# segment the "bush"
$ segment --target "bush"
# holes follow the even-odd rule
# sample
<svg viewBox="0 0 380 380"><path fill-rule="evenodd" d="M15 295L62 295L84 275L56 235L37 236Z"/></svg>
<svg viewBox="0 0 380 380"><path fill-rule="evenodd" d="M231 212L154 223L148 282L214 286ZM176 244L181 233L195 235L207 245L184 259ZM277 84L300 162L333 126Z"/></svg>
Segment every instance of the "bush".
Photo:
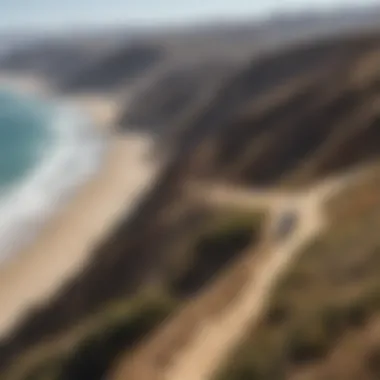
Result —
<svg viewBox="0 0 380 380"><path fill-rule="evenodd" d="M287 354L292 363L303 363L324 357L328 352L334 340L333 336L330 336L322 320L315 319L313 320L307 319L295 324L288 335L287 348Z"/></svg>
<svg viewBox="0 0 380 380"><path fill-rule="evenodd" d="M210 223L204 226L196 238L190 254L191 258L188 262L185 268L176 275L169 285L175 295L177 293L180 297L192 295L203 287L220 271L239 256L250 243L255 241L260 231L262 220L262 215L254 213L226 213L228 214L219 215Z"/></svg>

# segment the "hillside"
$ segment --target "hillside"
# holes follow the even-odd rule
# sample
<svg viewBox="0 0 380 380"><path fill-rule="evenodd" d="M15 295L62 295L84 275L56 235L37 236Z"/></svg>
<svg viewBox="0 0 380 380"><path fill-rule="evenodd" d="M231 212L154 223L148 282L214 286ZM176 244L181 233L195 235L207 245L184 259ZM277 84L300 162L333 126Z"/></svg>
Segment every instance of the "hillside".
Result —
<svg viewBox="0 0 380 380"><path fill-rule="evenodd" d="M367 147L367 141L376 142L376 97L378 78L377 73L379 37L374 33L368 33L360 37L340 37L318 40L313 45L300 43L261 55L250 60L246 58L233 62L227 60L217 63L182 65L166 71L136 96L119 122L125 130L142 130L150 132L165 142L163 150L179 144L181 152L184 145L197 146L208 158L206 167L200 158L200 166L205 175L219 176L252 184L256 183L271 184L279 180L287 182L302 181L323 176L330 172L342 170L354 161L366 160L376 153L376 145L371 148ZM363 156L358 140L362 140L366 152ZM367 128L355 131L356 125L366 124ZM344 128L353 130L345 135L338 132ZM274 152L279 159L272 159ZM192 161L198 160L193 153ZM350 146L350 137L355 147Z"/></svg>
<svg viewBox="0 0 380 380"><path fill-rule="evenodd" d="M220 44L205 57L201 53L207 44L198 34L187 36L188 45L181 44L173 37L165 36L165 47L151 43L126 44L123 48L92 56L80 50L59 52L58 56L73 55L84 64L79 67L61 66L36 50L9 56L2 62L2 67L23 71L31 70L56 79L57 87L66 92L88 91L121 92L133 87L136 91L120 122L122 131L141 130L151 133L158 139L158 150L166 154L167 162L155 186L136 208L131 218L122 221L118 227L94 252L91 264L77 277L68 282L53 299L31 311L9 336L0 342L0 378L6 380L37 380L100 379L112 371L120 356L136 353L149 356L151 335L155 346L169 336L164 355L169 355L188 340L197 318L218 314L233 300L249 279L248 266L254 267L268 256L259 250L268 222L262 210L221 209L193 202L187 191L190 181L222 182L254 189L302 190L322 179L359 167L373 165L378 172L380 105L380 33L374 30L348 34L338 33L328 38L315 36L306 43L298 41L265 51L257 49L263 43L262 36L254 41L247 37L235 46L233 33L223 44L224 34L219 32ZM367 302L367 294L376 290L376 240L372 231L366 231L369 223L377 224L378 203L373 190L364 184L364 193L351 195L358 203L369 196L375 202L360 207L348 217L339 216L344 210L356 208L356 201L337 208L337 215L331 213L331 229L303 254L288 278L290 285L280 286L259 332L253 327L249 338L239 351L244 353L236 368L228 363L221 370L221 378L273 379L271 362L278 360L280 373L291 380L302 379L303 370L326 374L328 359L336 366L334 350L345 359L353 357L347 343L340 346L327 330L315 341L312 335L326 313L331 318L330 308L324 302L343 303L343 315L336 321L344 339L362 339L376 323L368 320L377 313ZM318 310L313 314L317 321L306 318L302 301L308 297ZM346 299L357 287L357 303L351 316L351 304ZM178 312L181 318L175 319L161 335L160 325L170 316L176 317ZM378 348L370 346L360 353L371 352L371 363L376 363ZM356 371L360 379L371 379L367 367ZM137 82L148 77L151 69L153 82ZM256 348L259 339L268 350ZM353 244L346 263L346 247ZM168 357L161 356L162 366L167 365ZM288 325L293 335L288 342ZM284 343L293 345L282 352ZM376 367L370 375L377 376Z"/></svg>
<svg viewBox="0 0 380 380"><path fill-rule="evenodd" d="M183 138L183 145L199 139L198 148L208 153L206 166L201 159L198 167L196 155L192 157L192 170L195 175L199 173L205 176L219 177L252 185L272 185L281 182L302 183L334 173L377 158L378 152L378 128L379 38L376 34L367 36L318 42L312 46L306 45L290 49L256 60L227 83L223 89L218 91L212 102L191 121Z"/></svg>
<svg viewBox="0 0 380 380"><path fill-rule="evenodd" d="M332 200L329 205L330 223L329 230L312 241L301 254L298 260L278 285L265 313L259 324L252 325L243 342L233 353L227 363L223 364L214 379L266 379L281 378L294 380L311 379L315 380L332 378L346 380L355 379L374 380L379 378L379 318L380 314L379 301L379 240L377 230L379 221L380 199L376 189L379 184L378 166L373 174Z"/></svg>

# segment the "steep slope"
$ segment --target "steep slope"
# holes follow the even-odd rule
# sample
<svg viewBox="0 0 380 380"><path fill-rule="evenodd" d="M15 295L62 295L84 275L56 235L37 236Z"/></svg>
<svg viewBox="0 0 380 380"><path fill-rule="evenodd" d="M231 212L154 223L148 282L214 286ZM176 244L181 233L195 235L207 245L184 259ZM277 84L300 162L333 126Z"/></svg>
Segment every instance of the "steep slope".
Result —
<svg viewBox="0 0 380 380"><path fill-rule="evenodd" d="M215 176L242 182L268 184L280 181L294 182L310 180L347 167L357 161L372 159L376 154L376 134L379 50L380 37L374 32L355 35L316 40L312 43L298 43L256 56L252 60L241 59L234 62L225 59L220 63L213 62L170 67L150 86L137 97L120 121L124 129L140 129L152 133L163 141L163 152L174 147L182 156L187 149L190 157L188 163L197 175ZM372 148L367 149L368 140L372 142ZM351 146L353 141L362 143ZM345 129L352 131L346 134ZM195 146L199 154L194 151Z"/></svg>
<svg viewBox="0 0 380 380"><path fill-rule="evenodd" d="M165 145L164 149L175 144L182 131L181 126L190 118L214 96L215 92L239 67L239 63L227 60L216 61L208 58L189 62L178 61L170 65L148 86L137 93L132 103L119 121L124 131L133 130L144 131L152 135L158 140L162 141Z"/></svg>
<svg viewBox="0 0 380 380"><path fill-rule="evenodd" d="M311 46L306 45L258 59L232 79L194 119L189 121L181 145L195 146L207 154L207 166L200 157L197 165L197 154L193 154L190 165L194 174L219 177L254 184L274 184L284 180L303 182L335 172L377 157L378 121L379 59L379 38L375 35L324 41Z"/></svg>
<svg viewBox="0 0 380 380"><path fill-rule="evenodd" d="M244 60L230 66L230 61L176 68L159 79L151 94L147 93L138 101L142 106L135 113L125 116L124 122L140 123L148 130L154 130L155 121L165 147L165 141L173 147L168 162L155 187L140 204L131 218L121 222L117 229L95 250L92 263L77 277L69 281L61 291L49 303L41 305L18 326L0 345L0 367L6 370L20 355L44 342L54 340L91 316L108 307L109 303L128 299L146 285L165 278L168 264L179 251L177 238L198 229L205 229L204 222L208 220L210 210L194 207L182 193L184 185L195 177L203 177L209 180L219 179L258 186L267 185L273 186L286 182L305 184L325 176L377 159L379 142L378 122L379 62L380 38L375 32L356 36L317 40L312 44L294 44L278 50L255 56L248 62ZM71 82L72 88L111 87L124 77L124 55L104 60L107 70L115 65L122 71L104 81L97 78L103 69L96 66ZM139 73L140 67L138 58L129 60L132 72ZM143 61L149 66L152 56L143 50ZM112 354L112 361L122 348L124 340ZM148 330L143 330L134 343ZM170 141L171 131L175 137Z"/></svg>

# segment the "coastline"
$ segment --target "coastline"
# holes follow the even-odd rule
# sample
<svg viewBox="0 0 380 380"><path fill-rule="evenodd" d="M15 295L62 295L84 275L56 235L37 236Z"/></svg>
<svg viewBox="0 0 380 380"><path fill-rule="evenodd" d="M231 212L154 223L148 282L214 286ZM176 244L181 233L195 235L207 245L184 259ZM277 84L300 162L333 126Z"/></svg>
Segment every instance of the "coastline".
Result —
<svg viewBox="0 0 380 380"><path fill-rule="evenodd" d="M11 188L0 197L0 265L2 265L33 240L44 225L54 214L56 210L62 208L79 187L96 173L107 152L109 140L107 135L93 126L94 122L83 112L65 103L47 96L42 96L40 92L32 94L30 89L25 91L11 86L4 86L17 96L33 99L37 98L47 109L51 109L52 114L46 122L46 127L51 137L48 144L44 146L43 153L39 153L40 157L37 164L30 170Z"/></svg>
<svg viewBox="0 0 380 380"><path fill-rule="evenodd" d="M30 243L16 252L15 256L0 265L0 303L2 311L0 315L0 337L7 334L32 306L48 300L63 284L67 280L78 274L88 261L94 248L112 231L119 219L131 209L140 195L148 188L158 170L158 166L152 162L148 162L145 155L151 148L152 141L145 136L137 134L128 134L117 132L115 127L116 109L109 106L114 100L105 98L102 104L102 98L95 94L77 97L66 96L61 98L59 93L55 96L42 81L26 78L17 78L13 87L13 78L8 77L7 84L16 90L53 98L59 102L63 99L64 104L69 104L87 115L95 122L94 128L99 127L101 132L107 137L108 145L105 157L97 171L74 189L64 201L63 206L56 209ZM0 72L0 84L5 82Z"/></svg>

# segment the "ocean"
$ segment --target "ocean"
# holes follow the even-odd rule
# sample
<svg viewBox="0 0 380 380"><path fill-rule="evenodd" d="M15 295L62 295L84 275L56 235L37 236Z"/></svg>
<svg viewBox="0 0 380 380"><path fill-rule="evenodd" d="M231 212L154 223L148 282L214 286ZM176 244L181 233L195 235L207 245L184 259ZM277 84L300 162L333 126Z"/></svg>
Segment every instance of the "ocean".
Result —
<svg viewBox="0 0 380 380"><path fill-rule="evenodd" d="M15 186L29 172L37 165L43 155L44 147L48 146L54 141L53 130L47 127L49 118L52 118L51 109L45 107L37 101L27 100L5 91L0 91L0 188L1 194Z"/></svg>
<svg viewBox="0 0 380 380"><path fill-rule="evenodd" d="M9 257L23 246L32 240L53 214L72 194L80 185L96 172L101 163L106 147L106 139L94 126L92 120L78 110L60 102L23 95L0 87L0 262Z"/></svg>

